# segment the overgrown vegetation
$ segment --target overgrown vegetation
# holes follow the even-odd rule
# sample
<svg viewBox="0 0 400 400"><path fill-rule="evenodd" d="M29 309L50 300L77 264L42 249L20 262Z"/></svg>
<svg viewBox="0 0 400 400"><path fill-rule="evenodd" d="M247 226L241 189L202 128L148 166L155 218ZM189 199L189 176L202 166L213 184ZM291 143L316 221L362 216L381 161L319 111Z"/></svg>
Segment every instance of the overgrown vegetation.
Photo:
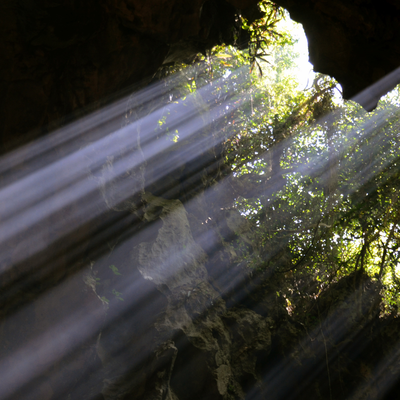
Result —
<svg viewBox="0 0 400 400"><path fill-rule="evenodd" d="M250 46L245 52L229 46L214 47L211 56L198 58L203 68L182 70L180 90L171 97L171 102L210 84L210 90L218 103L229 100L219 116L213 116L213 135L219 135L223 144L218 151L232 177L230 182L235 191L231 206L238 209L251 227L252 247L245 243L237 244L237 263L247 263L250 268L269 270L280 283L280 290L293 313L306 297L318 297L330 284L355 271L364 271L383 285L384 313L397 313L400 284L399 260L400 256L399 157L398 150L400 143L398 106L400 99L398 91L385 97L374 112L367 113L352 101L338 101L339 88L334 79L316 74L313 84L306 90L299 90L296 78L290 71L296 63L295 40L289 32L279 31L278 24L284 12L268 1L259 3L264 18L253 21L243 18L243 27L251 33ZM206 116L207 108L200 94L193 97ZM246 80L242 79L244 66L251 77ZM168 124L168 106L164 118L159 125ZM179 140L179 131L172 134L174 142Z"/></svg>

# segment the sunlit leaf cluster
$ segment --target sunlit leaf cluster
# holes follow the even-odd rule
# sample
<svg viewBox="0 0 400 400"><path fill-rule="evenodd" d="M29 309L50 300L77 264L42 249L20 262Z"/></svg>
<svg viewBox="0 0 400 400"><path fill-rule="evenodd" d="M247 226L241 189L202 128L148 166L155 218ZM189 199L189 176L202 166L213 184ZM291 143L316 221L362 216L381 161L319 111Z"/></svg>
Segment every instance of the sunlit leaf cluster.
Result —
<svg viewBox="0 0 400 400"><path fill-rule="evenodd" d="M212 131L207 133L219 137L223 144L220 155L231 173L231 184L235 193L232 204L252 227L253 248L236 242L238 262L246 262L249 267L268 271L279 283L282 293L290 303L292 312L302 312L302 299L319 296L330 284L355 271L364 271L381 283L385 301L384 312L396 312L400 290L400 207L399 202L400 162L399 157L400 139L399 92L395 90L386 97L375 111L367 114L358 104L338 100L340 89L334 79L316 74L314 81L307 90L300 90L291 69L296 63L297 54L294 40L289 33L279 32L278 21L284 16L283 11L266 0L259 4L264 17L250 22L243 16L243 27L251 33L250 47L244 51L228 46L220 46L213 49L211 55L199 56L199 65L196 69L186 68L180 76L181 82L168 99L171 104L177 101L190 102L207 114L206 96L211 95L216 103L225 105L211 123ZM169 132L165 128L171 116L167 105L159 122L159 130L179 143L179 132Z"/></svg>

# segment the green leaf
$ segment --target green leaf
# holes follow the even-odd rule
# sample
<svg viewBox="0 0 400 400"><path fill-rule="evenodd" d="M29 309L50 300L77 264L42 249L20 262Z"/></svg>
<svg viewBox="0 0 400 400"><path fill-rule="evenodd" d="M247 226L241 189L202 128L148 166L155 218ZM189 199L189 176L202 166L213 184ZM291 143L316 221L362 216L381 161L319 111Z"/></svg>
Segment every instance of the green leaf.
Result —
<svg viewBox="0 0 400 400"><path fill-rule="evenodd" d="M119 271L117 267L114 265L110 265L109 267L114 274L117 275L122 275Z"/></svg>

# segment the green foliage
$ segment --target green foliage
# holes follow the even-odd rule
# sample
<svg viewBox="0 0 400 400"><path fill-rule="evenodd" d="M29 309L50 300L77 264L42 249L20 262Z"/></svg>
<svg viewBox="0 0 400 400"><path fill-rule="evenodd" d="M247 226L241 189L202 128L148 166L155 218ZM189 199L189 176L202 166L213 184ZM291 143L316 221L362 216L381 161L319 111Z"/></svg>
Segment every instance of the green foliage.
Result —
<svg viewBox="0 0 400 400"><path fill-rule="evenodd" d="M116 275L121 275L121 274L118 269L115 265L110 265L109 267L115 276Z"/></svg>
<svg viewBox="0 0 400 400"><path fill-rule="evenodd" d="M122 295L122 293L117 291L114 289L113 288L112 292L117 299L121 301L125 301L124 300L121 295Z"/></svg>
<svg viewBox="0 0 400 400"><path fill-rule="evenodd" d="M298 91L296 81L288 72L296 57L292 42L287 42L269 50L271 62L260 67L269 72L251 80L251 86L240 87L242 99L247 96L252 100L229 116L227 123L231 134L225 142L226 162L233 172L236 181L244 183L238 187L236 207L253 227L253 240L258 250L242 245L243 250L237 252L239 259L256 268L268 269L281 280L282 291L292 311L300 306L302 297L317 296L332 283L354 271L363 270L383 284L384 312L396 311L399 303L400 275L400 252L399 159L400 137L399 94L398 90L386 97L374 112L368 113L352 102L338 103L335 97L336 82L329 77L317 75L309 91ZM235 56L234 49L217 49L231 55L229 68L246 61ZM212 67L221 77L227 66L222 62Z"/></svg>
<svg viewBox="0 0 400 400"><path fill-rule="evenodd" d="M312 87L304 91L298 89L298 81L292 72L298 56L293 38L288 32L280 31L279 21L284 17L284 13L271 2L263 1L259 4L264 16L260 19L250 22L242 15L243 28L250 33L250 46L245 52L230 46L216 46L208 56L198 56L199 66L195 68L187 67L171 85L171 92L159 120L158 129L160 140L180 141L179 132L168 131L169 121L175 117L172 105L179 101L185 106L193 106L202 111L206 131L200 133L208 136L219 137L223 144L219 153L232 175L231 184L236 194L233 205L252 227L252 247L238 239L234 242L237 263L243 262L254 268L268 271L280 284L281 292L292 312L301 307L302 299L319 296L330 284L355 271L363 271L382 283L386 313L396 311L399 301L400 277L400 234L399 177L400 119L398 111L400 97L398 89L387 96L373 113L367 113L352 102L339 102L336 94L339 89L334 79L316 74ZM211 121L207 119L208 106L205 99L210 94L218 104L224 104L225 108ZM242 79L244 68L250 62L249 79ZM204 95L200 95L201 88L207 88Z"/></svg>
<svg viewBox="0 0 400 400"><path fill-rule="evenodd" d="M250 38L248 46L248 56L251 66L251 73L256 67L262 77L263 74L260 61L269 62L267 58L270 54L266 52L278 41L282 44L291 38L278 32L277 26L279 22L284 16L284 10L271 1L263 0L258 4L260 11L265 14L263 17L251 23L244 17L242 17L242 28L250 32Z"/></svg>
<svg viewBox="0 0 400 400"><path fill-rule="evenodd" d="M236 204L254 225L256 242L260 244L260 253L265 261L262 267L269 268L291 281L285 285L287 298L295 305L294 297L317 296L331 283L355 270L363 270L383 283L386 309L390 310L397 306L399 297L400 219L399 196L399 175L400 119L396 104L384 101L375 112L368 114L355 105L349 102L337 107L333 104L331 86L325 78L327 86L318 88L319 96L311 95L303 108L299 106L262 132L255 133L263 137L265 131L275 132L282 129L266 146L272 153L281 142L279 150L279 168L274 171L284 180L278 190L265 194L261 192L256 199L241 198ZM261 177L270 169L268 157L250 159L252 152L247 152L246 164L237 164L241 174L250 172ZM238 147L247 146L248 139L239 141ZM336 107L335 113L323 116ZM242 157L245 150L239 150Z"/></svg>

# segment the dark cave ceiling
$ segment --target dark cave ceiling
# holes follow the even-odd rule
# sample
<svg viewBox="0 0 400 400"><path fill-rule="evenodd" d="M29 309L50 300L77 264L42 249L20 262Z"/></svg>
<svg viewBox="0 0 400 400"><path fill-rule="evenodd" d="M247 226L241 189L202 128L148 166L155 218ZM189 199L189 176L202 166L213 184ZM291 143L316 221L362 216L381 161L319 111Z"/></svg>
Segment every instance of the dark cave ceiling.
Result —
<svg viewBox="0 0 400 400"><path fill-rule="evenodd" d="M97 104L109 95L152 76L163 63L175 60L190 60L195 53L220 42L233 43L232 28L237 11L247 14L255 13L256 0L106 0L102 1L90 0L83 2L76 0L4 0L0 6L0 53L0 128L2 152L12 147L29 131L36 130L36 135L43 134L42 126L50 125L75 111L91 104ZM400 4L394 0L277 0L278 4L286 8L293 19L303 24L309 41L310 60L317 71L333 76L342 84L345 99L351 97L400 65L400 33L399 28Z"/></svg>

